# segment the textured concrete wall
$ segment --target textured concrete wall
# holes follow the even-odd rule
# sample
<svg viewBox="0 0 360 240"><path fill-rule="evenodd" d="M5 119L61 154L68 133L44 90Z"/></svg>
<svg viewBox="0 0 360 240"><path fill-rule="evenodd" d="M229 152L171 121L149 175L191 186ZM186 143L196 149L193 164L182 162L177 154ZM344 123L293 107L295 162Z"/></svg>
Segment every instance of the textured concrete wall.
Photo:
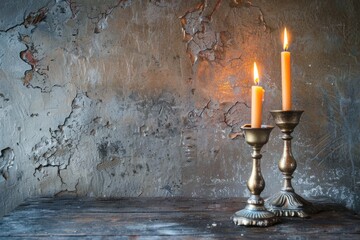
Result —
<svg viewBox="0 0 360 240"><path fill-rule="evenodd" d="M2 0L0 4L0 115L1 119L0 142L0 215L10 210L26 197L37 195L65 195L98 197L137 196L191 196L215 197L248 196L246 185L251 169L250 148L242 139L231 139L229 135L238 132L241 125L250 122L250 88L252 84L252 63L257 60L260 72L261 85L265 88L264 124L273 124L268 110L281 108L280 54L282 46L281 34L285 25L291 34L290 45L292 64L294 107L305 111L300 124L294 132L293 153L299 164L292 181L296 191L306 197L324 195L360 212L360 120L360 20L360 4L357 0L317 1L254 0L250 2L238 0L152 0L148 1L134 0ZM282 153L282 142L279 129L275 129L268 144L263 149L262 169L267 186L262 196L269 196L281 188L281 175L276 165Z"/></svg>

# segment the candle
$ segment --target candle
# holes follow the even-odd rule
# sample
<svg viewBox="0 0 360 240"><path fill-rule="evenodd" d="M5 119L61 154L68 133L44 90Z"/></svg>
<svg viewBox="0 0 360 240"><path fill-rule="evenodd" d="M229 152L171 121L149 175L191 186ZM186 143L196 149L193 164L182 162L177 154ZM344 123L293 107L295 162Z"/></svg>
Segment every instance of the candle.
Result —
<svg viewBox="0 0 360 240"><path fill-rule="evenodd" d="M281 52L281 63L282 83L282 110L291 110L291 79L290 58L290 53L288 50L288 41L286 28L285 27L284 34L284 51Z"/></svg>
<svg viewBox="0 0 360 240"><path fill-rule="evenodd" d="M254 81L256 85L257 86L252 86L251 115L251 127L254 128L261 128L262 116L262 104L264 97L264 89L260 86L258 86L259 82L259 78L257 66L255 62L254 63Z"/></svg>

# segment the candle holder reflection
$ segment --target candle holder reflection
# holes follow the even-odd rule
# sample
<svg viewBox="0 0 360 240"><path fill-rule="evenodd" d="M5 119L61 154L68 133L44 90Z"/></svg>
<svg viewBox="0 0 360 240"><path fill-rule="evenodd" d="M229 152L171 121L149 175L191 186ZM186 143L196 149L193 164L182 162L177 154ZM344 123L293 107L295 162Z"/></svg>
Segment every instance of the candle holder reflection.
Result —
<svg viewBox="0 0 360 240"><path fill-rule="evenodd" d="M275 111L270 111L276 124L283 134L282 138L284 141L284 145L283 154L278 164L279 168L283 175L284 182L281 191L266 200L265 205L269 211L271 211L277 216L307 217L311 214L318 212L314 205L295 193L291 183L292 175L297 167L297 163L292 154L291 141L292 137L291 134L299 122L303 111L299 110L300 111L289 110L291 111L273 110Z"/></svg>
<svg viewBox="0 0 360 240"><path fill-rule="evenodd" d="M279 218L275 216L275 214L267 210L264 206L264 201L259 194L264 190L265 186L265 182L263 178L261 173L260 162L262 156L260 153L261 149L268 141L270 133L273 128L272 126L262 125L261 128L251 128L250 124L240 127L244 132L244 136L247 143L252 146L253 150L252 157L253 161L252 172L250 177L247 183L247 186L251 194L250 198L247 200L247 204L245 208L236 212L232 217L233 221L236 225L255 226L259 226L263 227L270 226L278 222L279 222Z"/></svg>

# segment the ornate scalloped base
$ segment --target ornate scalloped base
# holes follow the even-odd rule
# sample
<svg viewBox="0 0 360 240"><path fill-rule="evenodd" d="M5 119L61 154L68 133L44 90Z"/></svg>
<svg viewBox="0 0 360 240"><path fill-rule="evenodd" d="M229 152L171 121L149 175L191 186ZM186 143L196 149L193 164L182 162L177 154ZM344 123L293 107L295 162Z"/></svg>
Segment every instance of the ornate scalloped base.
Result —
<svg viewBox="0 0 360 240"><path fill-rule="evenodd" d="M265 200L265 205L268 210L272 212L277 216L294 217L299 217L304 218L308 217L312 214L319 212L319 209L309 202L294 192L281 191Z"/></svg>
<svg viewBox="0 0 360 240"><path fill-rule="evenodd" d="M234 223L237 225L251 226L255 226L264 227L271 226L281 221L280 220L280 219L273 214L273 213L266 210L255 210L243 209L239 211L238 211L234 214L232 218Z"/></svg>

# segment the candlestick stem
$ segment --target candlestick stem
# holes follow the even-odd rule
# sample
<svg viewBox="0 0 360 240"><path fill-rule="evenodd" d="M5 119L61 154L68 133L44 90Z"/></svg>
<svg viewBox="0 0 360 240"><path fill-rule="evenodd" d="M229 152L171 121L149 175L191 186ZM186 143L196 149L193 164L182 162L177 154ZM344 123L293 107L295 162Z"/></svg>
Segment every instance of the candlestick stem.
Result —
<svg viewBox="0 0 360 240"><path fill-rule="evenodd" d="M260 128L251 128L250 125L245 125L240 128L244 131L245 135L245 139L248 144L252 146L253 150L252 155L251 153L253 163L252 166L252 171L249 179L247 183L247 186L251 194L250 198L247 200L247 204L245 208L236 212L233 216L233 220L236 225L257 226L265 227L270 226L280 221L273 213L267 210L264 206L264 201L260 194L264 190L265 186L265 182L261 172L261 165L260 165L262 156L261 151L262 146L267 143L270 133L273 128L272 126L263 126Z"/></svg>
<svg viewBox="0 0 360 240"><path fill-rule="evenodd" d="M297 167L297 163L293 156L292 152L291 141L293 137L290 135L298 124L303 111L289 111L273 110L275 111L270 111L276 124L283 134L282 138L284 142L283 154L278 164L279 168L283 175L283 186L281 191L266 200L265 205L269 211L271 211L277 216L307 217L311 214L317 212L316 207L296 193L291 182L292 176Z"/></svg>

